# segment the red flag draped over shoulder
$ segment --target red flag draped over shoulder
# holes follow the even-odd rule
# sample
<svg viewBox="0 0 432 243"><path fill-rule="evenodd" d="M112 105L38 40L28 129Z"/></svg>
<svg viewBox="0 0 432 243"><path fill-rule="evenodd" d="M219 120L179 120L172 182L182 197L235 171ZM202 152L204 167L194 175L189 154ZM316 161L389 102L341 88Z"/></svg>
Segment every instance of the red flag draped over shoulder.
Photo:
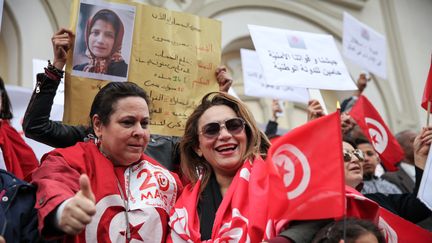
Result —
<svg viewBox="0 0 432 243"><path fill-rule="evenodd" d="M404 157L403 151L399 144L377 111L366 97L361 95L358 100L349 113L356 122L370 142L371 142L374 148L379 155L384 166L389 171L397 171L395 164L401 161Z"/></svg>
<svg viewBox="0 0 432 243"><path fill-rule="evenodd" d="M344 214L345 202L344 172L343 163L340 113L336 112L334 113L314 120L302 126L292 130L280 138L270 147L267 160L274 163L277 167L284 181L290 203L284 215L290 220L302 220L328 218L340 217Z"/></svg>
<svg viewBox="0 0 432 243"><path fill-rule="evenodd" d="M31 173L34 169L38 167L39 163L37 158L32 149L25 142L19 133L11 126L7 120L4 120L0 122L1 129L0 130L0 146L2 150L6 167L8 171L12 173L19 178L27 181L31 181Z"/></svg>
<svg viewBox="0 0 432 243"><path fill-rule="evenodd" d="M283 193L285 189L281 179L274 165L265 161L261 158L256 158L253 162L249 161L245 161L242 167L238 171L226 193L216 213L211 238L208 242L260 242L276 236L287 221L282 217L284 212L289 208L289 202ZM199 190L201 179L193 186L190 184L186 186L171 212L169 225L171 229L167 242L201 242L200 227L199 217L197 213L197 206L199 198Z"/></svg>
<svg viewBox="0 0 432 243"><path fill-rule="evenodd" d="M430 102L432 103L432 55L431 58L431 65L429 71L428 78L427 78L424 90L421 106L426 110L427 110L427 103ZM432 107L431 108L432 110Z"/></svg>

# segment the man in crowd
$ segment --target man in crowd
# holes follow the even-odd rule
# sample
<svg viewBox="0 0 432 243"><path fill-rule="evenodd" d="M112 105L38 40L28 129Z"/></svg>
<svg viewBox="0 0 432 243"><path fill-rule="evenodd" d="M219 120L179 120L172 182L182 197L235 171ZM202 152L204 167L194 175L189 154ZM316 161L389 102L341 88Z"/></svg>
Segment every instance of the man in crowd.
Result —
<svg viewBox="0 0 432 243"><path fill-rule="evenodd" d="M365 156L364 161L362 165L363 169L363 178L364 182L363 187L361 191L363 194L370 193L397 194L402 193L400 189L394 184L375 175L375 171L377 167L380 163L380 159L378 154L374 149L372 144L365 138L357 138L356 140L357 148L363 152Z"/></svg>

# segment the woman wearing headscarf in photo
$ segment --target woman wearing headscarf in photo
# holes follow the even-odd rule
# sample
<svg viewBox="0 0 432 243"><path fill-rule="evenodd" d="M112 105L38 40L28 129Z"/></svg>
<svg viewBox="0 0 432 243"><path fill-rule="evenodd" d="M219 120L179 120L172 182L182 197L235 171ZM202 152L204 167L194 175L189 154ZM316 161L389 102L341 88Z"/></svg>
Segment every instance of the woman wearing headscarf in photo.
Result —
<svg viewBox="0 0 432 243"><path fill-rule="evenodd" d="M123 59L121 55L121 50L124 33L124 27L118 15L112 11L107 9L101 9L93 17L88 20L85 31L86 55L89 59L88 63L77 65L73 67L74 70L104 74L125 77L127 76L127 72L128 64Z"/></svg>

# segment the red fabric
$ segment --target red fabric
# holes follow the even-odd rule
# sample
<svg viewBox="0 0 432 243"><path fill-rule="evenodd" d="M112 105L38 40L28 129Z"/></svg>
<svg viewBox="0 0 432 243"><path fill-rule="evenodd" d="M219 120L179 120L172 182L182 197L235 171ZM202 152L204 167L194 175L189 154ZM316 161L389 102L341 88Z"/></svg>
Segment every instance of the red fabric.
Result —
<svg viewBox="0 0 432 243"><path fill-rule="evenodd" d="M125 242L126 221L125 216L125 199L129 202L128 218L130 223L132 239L140 241L165 242L168 228L168 218L169 212L180 192L181 186L178 177L161 166L155 161L146 155L142 156L141 161L127 167L113 165L111 161L102 155L95 144L89 143L79 143L75 146L63 149L57 149L44 156L40 167L33 174L33 183L38 187L36 208L38 209L39 227L49 233L49 228L45 227L45 218L64 200L73 196L79 191L79 176L84 173L89 176L91 187L96 199L96 213L93 217L91 223L87 225L84 231L77 235L64 237L64 242ZM172 206L166 209L160 204L155 205L155 200ZM140 207L134 207L138 201ZM120 193L119 184L123 194Z"/></svg>
<svg viewBox="0 0 432 243"><path fill-rule="evenodd" d="M424 242L432 242L432 233L392 213L383 208L380 208L380 215L379 226L383 231L385 236L388 243L401 243Z"/></svg>
<svg viewBox="0 0 432 243"><path fill-rule="evenodd" d="M0 145L3 152L3 155L7 170L12 173L19 178L27 181L31 181L31 173L34 169L38 167L39 163L37 158L32 149L25 142L19 133L11 126L7 120L2 120L0 123Z"/></svg>
<svg viewBox="0 0 432 243"><path fill-rule="evenodd" d="M424 229L396 215L381 207L373 201L365 197L359 192L348 186L346 187L347 205L347 216L360 218L373 221L382 231L388 243L401 243L424 242L432 242L432 234Z"/></svg>
<svg viewBox="0 0 432 243"><path fill-rule="evenodd" d="M377 203L367 198L362 194L350 186L346 186L346 196L347 200L346 215L349 217L353 217L370 220L376 224L378 224L380 207Z"/></svg>
<svg viewBox="0 0 432 243"><path fill-rule="evenodd" d="M339 111L312 121L302 126L292 130L278 139L270 148L268 153L267 160L274 163L283 178L290 204L284 215L287 219L294 220L300 220L317 219L339 217L344 214L345 199L344 182L344 170L342 150L342 143Z"/></svg>
<svg viewBox="0 0 432 243"><path fill-rule="evenodd" d="M429 71L428 78L427 78L425 86L423 95L422 100L421 106L427 111L427 103L430 102L432 103L432 60L431 61L431 65ZM432 104L431 105L431 110L432 108ZM430 58L432 59L432 57Z"/></svg>
<svg viewBox="0 0 432 243"><path fill-rule="evenodd" d="M282 212L288 208L288 199L280 192L284 190L283 184L274 166L270 163L265 162L261 158L257 158L253 163L246 161L243 166L237 173L226 193L216 213L214 224L212 230L212 238L207 242L259 242L266 240L275 236L283 225L286 220L281 220ZM171 227L171 233L168 238L168 242L201 242L200 225L196 207L199 199L199 189L201 181L199 180L193 187L190 183L184 190L171 213L169 226Z"/></svg>
<svg viewBox="0 0 432 243"><path fill-rule="evenodd" d="M360 96L358 100L350 112L351 117L354 119L372 144L374 148L379 155L384 166L389 171L396 171L397 169L395 164L401 161L404 157L404 152L395 138L377 111L365 96Z"/></svg>

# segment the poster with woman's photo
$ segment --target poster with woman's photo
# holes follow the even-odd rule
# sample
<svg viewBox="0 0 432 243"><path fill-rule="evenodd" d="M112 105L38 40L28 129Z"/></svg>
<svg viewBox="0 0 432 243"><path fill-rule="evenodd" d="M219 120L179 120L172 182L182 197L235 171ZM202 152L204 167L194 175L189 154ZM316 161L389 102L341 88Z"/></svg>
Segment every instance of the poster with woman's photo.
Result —
<svg viewBox="0 0 432 243"><path fill-rule="evenodd" d="M81 0L77 25L73 57L72 75L81 77L112 81L127 81L131 53L133 30L135 15L135 7L130 5L103 2L99 1Z"/></svg>

